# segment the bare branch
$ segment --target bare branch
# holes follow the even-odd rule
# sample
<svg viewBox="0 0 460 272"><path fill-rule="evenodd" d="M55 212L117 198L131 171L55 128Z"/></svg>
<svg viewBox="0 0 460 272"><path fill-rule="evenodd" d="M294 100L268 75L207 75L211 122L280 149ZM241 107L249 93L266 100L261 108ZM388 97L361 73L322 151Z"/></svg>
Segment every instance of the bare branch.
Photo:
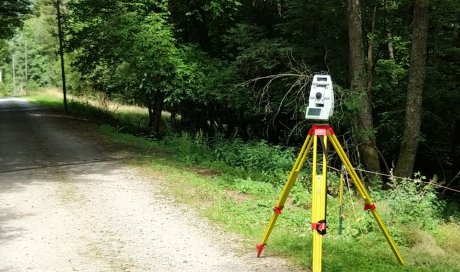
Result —
<svg viewBox="0 0 460 272"><path fill-rule="evenodd" d="M311 81L313 76L305 64L297 62L290 54L288 57L288 64L290 71L283 73L272 75L263 76L248 80L237 85L239 87L244 87L252 90L255 103L254 107L263 115L267 125L267 129L278 121L281 114L290 114L294 124L293 129L288 127L293 125L282 124L287 130L290 137L301 131L299 126L304 122L303 118L300 118L299 114L303 115L303 111L308 101L309 92L306 90ZM280 93L280 89L273 87L274 82L284 81L289 85L284 93Z"/></svg>

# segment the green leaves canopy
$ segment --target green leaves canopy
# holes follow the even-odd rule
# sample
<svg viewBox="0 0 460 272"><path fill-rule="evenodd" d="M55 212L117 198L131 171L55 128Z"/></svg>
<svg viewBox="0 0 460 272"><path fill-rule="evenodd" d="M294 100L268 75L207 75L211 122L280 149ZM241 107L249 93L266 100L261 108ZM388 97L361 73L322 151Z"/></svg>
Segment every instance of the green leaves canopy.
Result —
<svg viewBox="0 0 460 272"><path fill-rule="evenodd" d="M16 28L22 25L23 20L26 14L30 12L30 0L3 0L0 4L0 38L7 38L12 37Z"/></svg>
<svg viewBox="0 0 460 272"><path fill-rule="evenodd" d="M303 114L308 87L308 76L311 72L328 71L338 85L336 114L332 121L339 133L347 131L354 116L350 113L361 109L358 98L345 87L349 86L348 71L348 41L346 17L346 2L339 0L328 1L272 0L240 1L236 0L184 1L70 0L66 19L67 51L75 69L92 91L119 96L132 103L150 106L154 104L153 97L160 93L166 110L181 114L184 129L222 132L227 135L239 135L244 138L256 137L279 143L299 139L291 138L293 128L300 128L296 131L301 139L308 127L304 122ZM411 35L413 1L388 1L363 2L362 18L367 59L366 73L374 76L369 81L377 145L387 162L396 161L402 134L402 119L406 95ZM433 153L440 155L441 164L447 167L458 154L452 151L456 145L454 128L458 122L458 72L459 2L454 0L433 2L430 22L425 96L424 119L422 127L423 140L430 149L421 149L419 157L433 165ZM272 82L269 87L263 88L270 80L267 75L295 73L304 77L300 81L293 77L285 77ZM252 85L242 87L241 83L258 77L262 78ZM22 6L26 1L4 1ZM435 125L441 129L432 130Z"/></svg>

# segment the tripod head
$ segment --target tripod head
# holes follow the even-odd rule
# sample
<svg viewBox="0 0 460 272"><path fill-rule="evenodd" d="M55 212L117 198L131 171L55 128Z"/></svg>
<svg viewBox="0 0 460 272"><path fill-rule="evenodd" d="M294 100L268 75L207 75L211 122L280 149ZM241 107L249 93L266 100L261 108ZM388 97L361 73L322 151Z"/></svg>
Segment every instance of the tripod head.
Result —
<svg viewBox="0 0 460 272"><path fill-rule="evenodd" d="M315 75L313 78L309 98L309 104L307 108L306 115L306 119L317 120L323 120L327 121L332 116L334 107L334 99L333 86L332 81L330 75Z"/></svg>

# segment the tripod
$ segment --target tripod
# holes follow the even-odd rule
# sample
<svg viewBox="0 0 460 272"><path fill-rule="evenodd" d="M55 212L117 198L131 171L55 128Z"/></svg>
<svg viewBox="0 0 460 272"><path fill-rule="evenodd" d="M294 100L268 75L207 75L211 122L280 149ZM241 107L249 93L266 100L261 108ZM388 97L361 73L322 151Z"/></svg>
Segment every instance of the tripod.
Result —
<svg viewBox="0 0 460 272"><path fill-rule="evenodd" d="M312 186L312 206L311 225L313 233L313 247L312 268L313 272L320 272L322 263L322 243L323 235L326 234L326 184L327 162L326 158L328 142L329 140L341 160L355 185L358 192L363 199L365 204L364 209L371 211L379 227L386 239L390 247L400 264L405 265L404 261L395 243L377 211L375 205L371 199L363 183L359 178L338 140L332 128L329 124L316 124L311 127L304 143L285 184L277 203L274 208L274 212L271 218L268 226L265 232L261 243L257 245L257 257L259 257L270 235L277 220L283 209L288 196L306 159L309 150L313 147ZM322 165L321 174L317 176L318 140L323 149L322 158Z"/></svg>

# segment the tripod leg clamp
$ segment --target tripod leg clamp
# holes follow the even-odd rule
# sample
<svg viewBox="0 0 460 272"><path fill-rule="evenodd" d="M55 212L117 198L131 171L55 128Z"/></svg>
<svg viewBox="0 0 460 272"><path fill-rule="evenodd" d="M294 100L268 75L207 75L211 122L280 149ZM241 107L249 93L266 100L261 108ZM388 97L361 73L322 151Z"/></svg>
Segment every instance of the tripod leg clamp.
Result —
<svg viewBox="0 0 460 272"><path fill-rule="evenodd" d="M326 234L326 230L327 226L326 224L326 220L321 220L316 223L312 223L312 230L316 230L319 234L324 235Z"/></svg>
<svg viewBox="0 0 460 272"><path fill-rule="evenodd" d="M375 208L376 208L374 203L368 203L370 204L365 204L364 209L365 211L370 210L375 210Z"/></svg>
<svg viewBox="0 0 460 272"><path fill-rule="evenodd" d="M276 214L280 215L281 214L284 207L283 206L279 207L275 206L273 209Z"/></svg>

